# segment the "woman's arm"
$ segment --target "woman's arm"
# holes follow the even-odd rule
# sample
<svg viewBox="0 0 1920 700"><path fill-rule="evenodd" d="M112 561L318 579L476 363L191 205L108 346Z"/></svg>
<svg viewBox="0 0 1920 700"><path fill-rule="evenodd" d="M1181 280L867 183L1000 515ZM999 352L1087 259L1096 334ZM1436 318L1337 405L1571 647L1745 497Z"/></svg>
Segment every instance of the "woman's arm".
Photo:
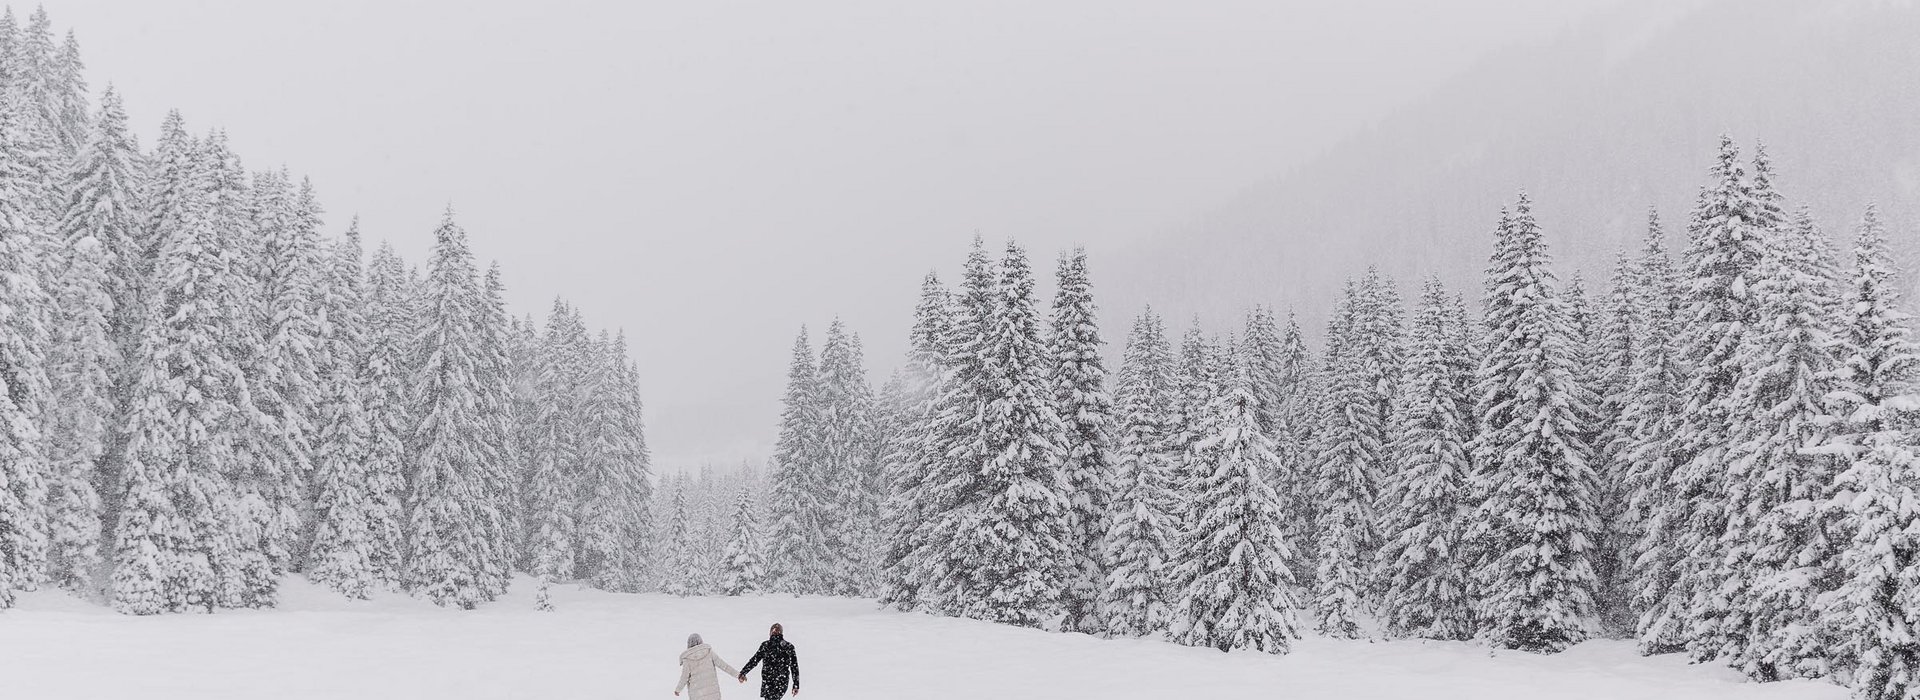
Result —
<svg viewBox="0 0 1920 700"><path fill-rule="evenodd" d="M680 691L687 687L690 681L691 667L686 664L682 664L679 673L679 680L674 690L675 695L678 695Z"/></svg>
<svg viewBox="0 0 1920 700"><path fill-rule="evenodd" d="M714 663L718 668L725 671L728 676L735 677L742 675L742 672L735 669L722 659L716 653L711 656Z"/></svg>

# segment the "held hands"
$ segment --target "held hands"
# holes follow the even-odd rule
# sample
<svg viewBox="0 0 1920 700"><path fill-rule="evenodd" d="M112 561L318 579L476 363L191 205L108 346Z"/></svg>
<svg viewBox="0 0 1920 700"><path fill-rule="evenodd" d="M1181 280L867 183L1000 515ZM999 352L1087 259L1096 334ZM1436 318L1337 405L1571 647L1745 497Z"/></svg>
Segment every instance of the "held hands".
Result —
<svg viewBox="0 0 1920 700"><path fill-rule="evenodd" d="M745 672L738 674L738 681L741 683L745 683L747 680L747 676Z"/></svg>

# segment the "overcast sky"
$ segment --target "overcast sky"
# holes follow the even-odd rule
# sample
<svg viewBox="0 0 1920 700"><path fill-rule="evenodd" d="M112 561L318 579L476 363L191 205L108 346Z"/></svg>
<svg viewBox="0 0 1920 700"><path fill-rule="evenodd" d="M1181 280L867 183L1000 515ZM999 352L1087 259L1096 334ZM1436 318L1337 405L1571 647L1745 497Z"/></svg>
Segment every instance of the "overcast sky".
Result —
<svg viewBox="0 0 1920 700"><path fill-rule="evenodd" d="M112 81L148 144L167 108L180 108L194 131L222 126L249 168L283 166L314 178L336 233L357 213L368 238L389 240L412 261L422 259L441 210L451 202L481 257L501 260L515 312L542 314L556 294L575 302L592 326L626 328L641 373L657 467L663 471L764 456L776 429L777 403L792 337L803 322L819 330L837 314L864 336L876 386L897 362L920 276L935 266L951 274L973 234L1022 240L1046 272L1059 249L1088 244L1098 287L1101 255L1191 219L1255 181L1290 168L1505 45L1548 40L1557 29L1615 0L1273 0L875 1L463 2L57 1L46 4L57 30L76 30L95 90Z"/></svg>

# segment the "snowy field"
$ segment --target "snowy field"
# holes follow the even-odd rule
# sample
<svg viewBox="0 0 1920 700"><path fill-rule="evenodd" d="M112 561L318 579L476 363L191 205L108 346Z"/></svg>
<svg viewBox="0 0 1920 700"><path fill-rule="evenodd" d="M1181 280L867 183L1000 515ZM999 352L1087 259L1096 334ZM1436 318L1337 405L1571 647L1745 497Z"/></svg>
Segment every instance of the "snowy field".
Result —
<svg viewBox="0 0 1920 700"><path fill-rule="evenodd" d="M700 632L730 664L743 664L773 621L783 622L802 659L803 698L846 700L1085 698L1325 698L1342 700L1545 699L1555 698L1699 700L1726 698L1841 700L1844 690L1821 682L1749 684L1729 670L1687 665L1680 657L1640 658L1624 642L1592 642L1555 657L1502 653L1456 643L1371 643L1308 639L1289 657L1219 652L1137 640L1107 640L1002 627L978 622L877 611L869 600L777 598L678 598L560 589L554 614L533 612L529 585L522 580L511 596L478 612L446 611L400 596L355 604L302 582L289 583L283 610L194 616L128 617L55 593L27 594L18 609L0 614L0 697L51 700L70 698L235 698L565 699L672 698L677 656L688 632ZM727 699L756 697L758 675L749 685L723 683Z"/></svg>

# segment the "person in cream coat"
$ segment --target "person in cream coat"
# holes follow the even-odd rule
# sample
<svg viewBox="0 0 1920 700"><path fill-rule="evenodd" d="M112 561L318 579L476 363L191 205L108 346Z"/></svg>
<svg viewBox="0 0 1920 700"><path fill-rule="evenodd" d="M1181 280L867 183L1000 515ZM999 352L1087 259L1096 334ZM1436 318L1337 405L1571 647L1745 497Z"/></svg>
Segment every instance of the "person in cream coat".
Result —
<svg viewBox="0 0 1920 700"><path fill-rule="evenodd" d="M688 647L680 656L679 680L673 693L678 697L683 689L688 691L690 700L721 700L721 694L718 686L717 671L724 670L729 677L736 677L740 673L717 655L702 639L698 633L689 635L687 642Z"/></svg>

